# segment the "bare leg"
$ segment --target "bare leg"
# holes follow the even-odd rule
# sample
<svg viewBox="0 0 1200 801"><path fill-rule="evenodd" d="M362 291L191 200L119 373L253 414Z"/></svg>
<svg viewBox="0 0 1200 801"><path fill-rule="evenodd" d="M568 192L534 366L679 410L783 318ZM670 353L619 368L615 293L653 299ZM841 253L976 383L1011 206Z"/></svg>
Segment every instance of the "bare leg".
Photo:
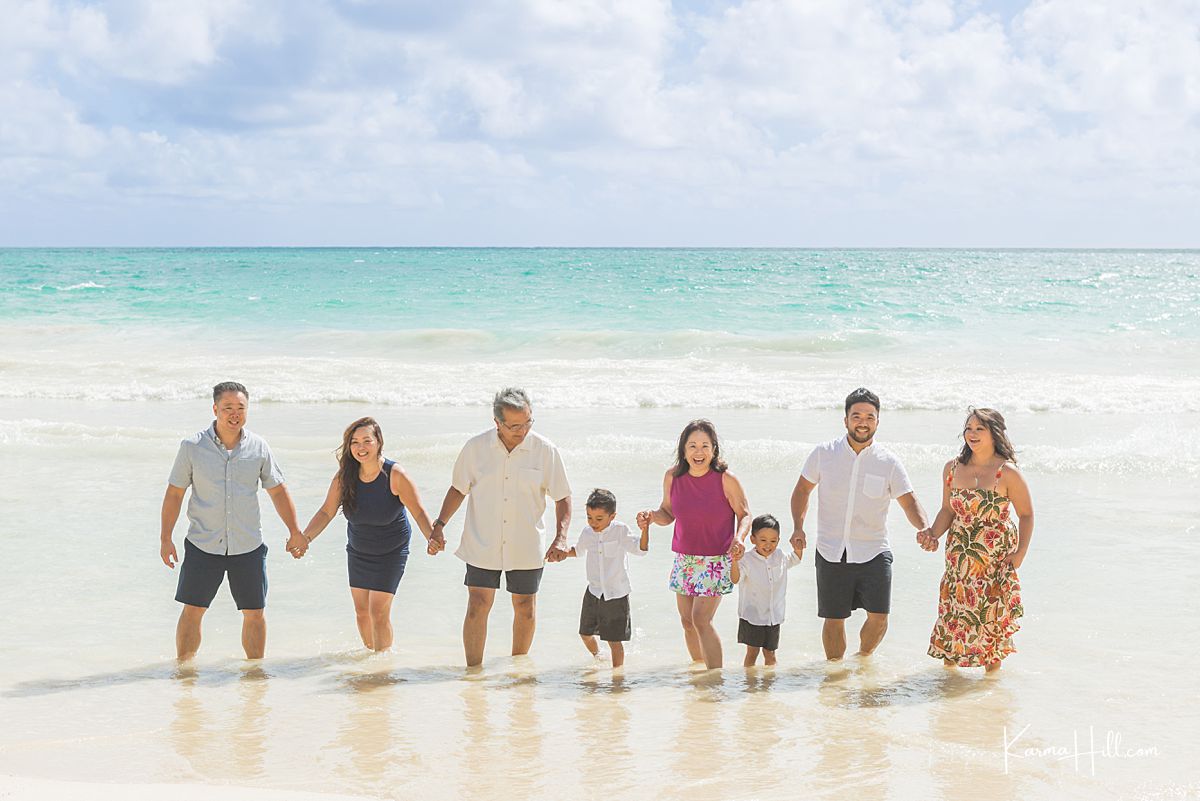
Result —
<svg viewBox="0 0 1200 801"><path fill-rule="evenodd" d="M536 595L511 594L514 613L512 640L512 656L528 654L534 637L536 625Z"/></svg>
<svg viewBox="0 0 1200 801"><path fill-rule="evenodd" d="M194 606L184 604L177 625L176 635L177 659L182 660L189 659L195 655L201 643L201 621L204 614L207 610L203 607Z"/></svg>
<svg viewBox="0 0 1200 801"><path fill-rule="evenodd" d="M716 597L698 597L694 599L692 610L692 621L697 633L701 646L706 667L710 669L722 667L723 655L720 637L712 623L713 618L721 601L721 596Z"/></svg>
<svg viewBox="0 0 1200 801"><path fill-rule="evenodd" d="M594 657L599 656L599 647L597 639L594 635L580 635L583 642L588 651Z"/></svg>
<svg viewBox="0 0 1200 801"><path fill-rule="evenodd" d="M611 652L612 666L615 668L622 666L624 661L624 650L623 643L618 641L610 641L608 644Z"/></svg>
<svg viewBox="0 0 1200 801"><path fill-rule="evenodd" d="M845 626L845 619L826 618L824 622L822 632L822 640L827 660L840 660L844 655L846 649Z"/></svg>
<svg viewBox="0 0 1200 801"><path fill-rule="evenodd" d="M677 606L680 615L687 649L693 662L698 661L703 661L703 653L698 635L692 621L692 610L694 598L690 596L676 594Z"/></svg>
<svg viewBox="0 0 1200 801"><path fill-rule="evenodd" d="M362 588L352 587L350 589L354 605L357 627L362 641L365 647L373 650L372 627L369 608L369 599L370 591Z"/></svg>
<svg viewBox="0 0 1200 801"><path fill-rule="evenodd" d="M469 594L468 604L463 627L463 640L467 667L473 667L482 664L487 634L488 619L494 600L495 590L490 588L468 587Z"/></svg>
<svg viewBox="0 0 1200 801"><path fill-rule="evenodd" d="M252 609L243 610L242 644L248 659L262 659L265 651L266 631L265 614L263 609Z"/></svg>
<svg viewBox="0 0 1200 801"><path fill-rule="evenodd" d="M764 664L768 666L772 666L776 665L776 651L763 649L764 660Z"/></svg>
<svg viewBox="0 0 1200 801"><path fill-rule="evenodd" d="M882 640L888 628L888 614L867 612L867 618L860 631L860 646L859 655L866 656L872 654Z"/></svg>
<svg viewBox="0 0 1200 801"><path fill-rule="evenodd" d="M997 661L990 663L985 666L985 672L990 674L999 671L1001 667L1001 661L997 659Z"/></svg>
<svg viewBox="0 0 1200 801"><path fill-rule="evenodd" d="M371 625L373 649L378 652L390 649L393 643L393 631L390 620L391 608L394 595L390 593L372 590L369 594L368 608Z"/></svg>
<svg viewBox="0 0 1200 801"><path fill-rule="evenodd" d="M761 649L759 647L747 646L744 662L745 667L753 666L757 663L757 659Z"/></svg>
<svg viewBox="0 0 1200 801"><path fill-rule="evenodd" d="M948 668L952 668L957 667L956 663L950 659L944 657L943 661L943 665Z"/></svg>

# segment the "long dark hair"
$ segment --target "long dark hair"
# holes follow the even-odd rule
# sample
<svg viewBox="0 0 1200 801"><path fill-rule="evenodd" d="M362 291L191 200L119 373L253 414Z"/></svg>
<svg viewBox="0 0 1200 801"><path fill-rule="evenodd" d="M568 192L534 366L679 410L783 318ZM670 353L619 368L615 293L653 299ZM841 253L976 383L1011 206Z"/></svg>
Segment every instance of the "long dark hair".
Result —
<svg viewBox="0 0 1200 801"><path fill-rule="evenodd" d="M676 462L672 470L674 477L679 477L688 472L688 465L685 451L688 438L696 431L701 431L708 436L713 446L713 453L710 465L711 469L719 473L727 471L727 465L720 457L720 448L716 430L712 422L706 419L697 419L688 423L682 431L678 442Z"/></svg>
<svg viewBox="0 0 1200 801"><path fill-rule="evenodd" d="M995 452L1006 461L1017 462L1015 449L1006 433L1006 425L1002 414L995 409L969 407L968 416L964 422L963 432L973 416L989 429L992 436ZM963 447L958 457L958 461L962 464L968 464L973 454L969 446L965 441Z"/></svg>
<svg viewBox="0 0 1200 801"><path fill-rule="evenodd" d="M384 442L380 425L370 416L357 419L345 429L341 446L337 449L337 457L339 464L338 474L340 481L340 505L344 514L348 512L353 513L356 509L358 481L360 465L351 452L351 440L356 430L366 427L370 427L379 445L381 457Z"/></svg>

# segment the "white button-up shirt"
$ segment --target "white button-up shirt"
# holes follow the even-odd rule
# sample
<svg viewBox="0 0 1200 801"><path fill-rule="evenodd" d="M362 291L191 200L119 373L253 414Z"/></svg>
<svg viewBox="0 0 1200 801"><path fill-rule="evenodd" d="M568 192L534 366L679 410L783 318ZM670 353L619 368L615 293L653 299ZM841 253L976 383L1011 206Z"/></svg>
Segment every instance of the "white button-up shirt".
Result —
<svg viewBox="0 0 1200 801"><path fill-rule="evenodd" d="M800 559L792 550L785 554L782 548L778 548L765 558L752 548L747 550L739 563L738 604L738 616L753 625L764 626L776 625L784 622L786 607L787 571L800 563Z"/></svg>
<svg viewBox="0 0 1200 801"><path fill-rule="evenodd" d="M462 538L455 555L474 567L491 570L517 570L534 569L542 567L545 555L543 518L547 496L556 501L568 498L571 493L559 451L551 442L532 430L511 453L503 444L494 428L468 439L454 464L451 486L468 498Z"/></svg>
<svg viewBox="0 0 1200 801"><path fill-rule="evenodd" d="M597 598L612 600L627 596L631 590L628 572L628 554L645 555L640 546L640 536L634 535L626 524L614 521L600 533L588 526L583 529L574 547L577 556L586 556L586 568L589 592Z"/></svg>
<svg viewBox="0 0 1200 801"><path fill-rule="evenodd" d="M914 491L901 461L883 446L873 444L856 454L849 444L847 436L817 446L804 464L801 476L818 486L818 526L817 551L826 561L839 562L844 551L848 563L865 563L890 549L886 526L886 518L890 501Z"/></svg>

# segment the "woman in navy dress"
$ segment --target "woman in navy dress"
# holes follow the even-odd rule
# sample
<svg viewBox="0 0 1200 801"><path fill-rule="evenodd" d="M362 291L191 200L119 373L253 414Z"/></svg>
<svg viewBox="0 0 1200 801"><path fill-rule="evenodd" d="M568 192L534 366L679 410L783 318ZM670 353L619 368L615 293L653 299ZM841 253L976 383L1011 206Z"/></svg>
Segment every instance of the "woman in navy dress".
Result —
<svg viewBox="0 0 1200 801"><path fill-rule="evenodd" d="M365 645L377 652L391 647L393 637L390 616L391 605L408 560L411 529L405 512L406 507L428 542L432 534L432 527L415 486L400 466L382 456L383 438L379 425L373 418L365 417L352 423L345 431L338 453L339 470L332 480L325 500L302 534L310 544L330 523L340 507L348 523L347 557L349 580L359 632ZM429 541L426 551L435 555L443 546Z"/></svg>

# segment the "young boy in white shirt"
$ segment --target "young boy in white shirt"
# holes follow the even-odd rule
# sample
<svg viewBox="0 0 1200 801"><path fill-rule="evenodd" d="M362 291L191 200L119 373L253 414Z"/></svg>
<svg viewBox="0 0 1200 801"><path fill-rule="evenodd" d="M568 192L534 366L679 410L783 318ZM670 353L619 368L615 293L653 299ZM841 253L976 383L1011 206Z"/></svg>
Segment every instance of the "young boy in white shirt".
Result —
<svg viewBox="0 0 1200 801"><path fill-rule="evenodd" d="M739 617L738 642L747 645L744 666L755 666L761 649L765 665L775 665L781 624L785 617L787 572L800 563L801 553L798 549L786 555L778 549L781 529L776 518L768 514L756 517L752 522L750 539L754 547L742 556L733 558L731 576L739 591L738 605Z"/></svg>
<svg viewBox="0 0 1200 801"><path fill-rule="evenodd" d="M576 544L567 554L571 557L586 555L588 584L583 596L579 632L585 646L594 657L599 655L598 637L609 645L613 668L620 667L624 661L624 643L632 638L629 599L628 554L645 555L648 549L649 526L642 529L640 538L634 536L626 524L616 521L616 499L613 493L605 489L594 489L586 501L587 527L582 531Z"/></svg>

